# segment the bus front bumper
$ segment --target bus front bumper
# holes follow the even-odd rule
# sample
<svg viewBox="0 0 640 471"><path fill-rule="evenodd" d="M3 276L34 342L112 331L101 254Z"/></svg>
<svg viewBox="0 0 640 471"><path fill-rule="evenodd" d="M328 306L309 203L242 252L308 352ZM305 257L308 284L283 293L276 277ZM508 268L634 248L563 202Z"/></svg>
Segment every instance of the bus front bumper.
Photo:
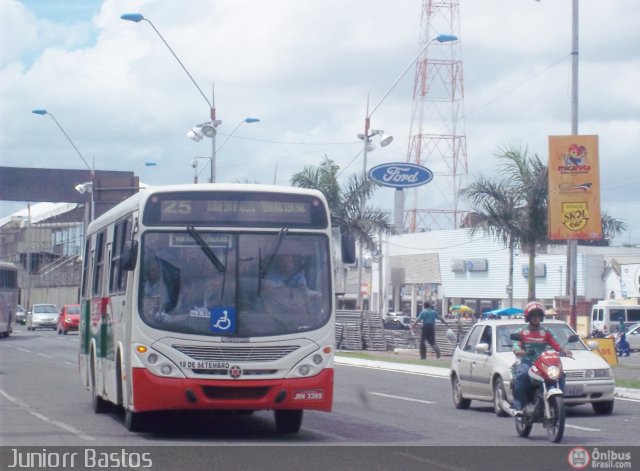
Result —
<svg viewBox="0 0 640 471"><path fill-rule="evenodd" d="M212 410L253 410L302 409L328 411L332 409L334 372L333 368L327 368L315 376L307 378L260 380L252 380L177 378L165 378L154 375L144 368L133 368L131 378L134 396L133 409L137 412L167 410L207 409Z"/></svg>

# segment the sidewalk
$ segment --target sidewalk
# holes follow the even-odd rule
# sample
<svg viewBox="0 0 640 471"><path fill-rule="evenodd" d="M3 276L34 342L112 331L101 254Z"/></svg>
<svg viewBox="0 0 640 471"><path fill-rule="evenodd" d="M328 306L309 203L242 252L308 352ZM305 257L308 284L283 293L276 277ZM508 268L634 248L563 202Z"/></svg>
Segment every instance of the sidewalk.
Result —
<svg viewBox="0 0 640 471"><path fill-rule="evenodd" d="M419 361L419 354L417 349L397 349L393 351L371 351L339 352L335 357L335 363L339 364L369 367L403 372L423 374L430 376L446 378L449 376L449 369L450 357L443 357L438 360L429 356L427 362L432 365L407 363L402 362L412 360ZM635 353L628 357L619 358L620 365L614 367L614 377L624 379L640 379L640 353ZM640 389L616 388L615 397L640 400ZM362 353L377 359L365 359L352 357L348 355Z"/></svg>

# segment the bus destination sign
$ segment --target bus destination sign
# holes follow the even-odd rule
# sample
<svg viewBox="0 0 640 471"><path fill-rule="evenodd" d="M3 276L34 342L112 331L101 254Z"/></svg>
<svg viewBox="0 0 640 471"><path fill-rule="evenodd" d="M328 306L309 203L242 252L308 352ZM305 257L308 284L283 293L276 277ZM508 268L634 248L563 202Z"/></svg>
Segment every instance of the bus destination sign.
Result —
<svg viewBox="0 0 640 471"><path fill-rule="evenodd" d="M177 193L157 194L150 197L144 215L145 224L173 225L177 224L194 225L238 226L246 225L268 227L276 226L297 227L326 227L327 222L323 210L321 201L316 198L305 195L286 195L262 193L244 194L240 195L219 192L190 192L189 194Z"/></svg>

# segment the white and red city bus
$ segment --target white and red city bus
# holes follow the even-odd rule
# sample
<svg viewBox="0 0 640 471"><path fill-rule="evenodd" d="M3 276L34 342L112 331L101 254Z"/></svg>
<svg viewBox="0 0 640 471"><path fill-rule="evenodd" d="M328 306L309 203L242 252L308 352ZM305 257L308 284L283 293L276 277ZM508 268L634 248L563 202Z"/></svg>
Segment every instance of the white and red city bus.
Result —
<svg viewBox="0 0 640 471"><path fill-rule="evenodd" d="M18 285L17 280L18 271L16 265L12 263L0 261L0 337L7 337L12 333L13 327L16 320L16 310L18 302Z"/></svg>
<svg viewBox="0 0 640 471"><path fill-rule="evenodd" d="M332 409L335 305L333 282L333 243L330 216L324 196L318 191L287 187L238 184L203 184L150 187L127 199L91 223L88 228L83 269L80 335L80 371L84 383L91 392L93 409L99 414L113 404L123 407L128 430L144 429L144 412L171 410L275 410L276 429L282 433L298 433L304 409L327 411ZM284 259L289 263L290 275L277 275ZM353 254L352 243L343 244L344 253Z"/></svg>

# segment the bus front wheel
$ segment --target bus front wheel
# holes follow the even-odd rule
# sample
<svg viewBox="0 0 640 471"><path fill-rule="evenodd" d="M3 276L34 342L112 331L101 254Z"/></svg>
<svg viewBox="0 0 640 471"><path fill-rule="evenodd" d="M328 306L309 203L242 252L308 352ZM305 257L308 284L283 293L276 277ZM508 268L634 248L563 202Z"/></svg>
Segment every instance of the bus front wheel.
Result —
<svg viewBox="0 0 640 471"><path fill-rule="evenodd" d="M130 409L126 408L124 414L124 424L126 429L131 432L135 432L144 431L144 417L143 413L136 413Z"/></svg>
<svg viewBox="0 0 640 471"><path fill-rule="evenodd" d="M303 410L275 410L275 416L276 428L279 433L286 434L291 434L298 433L301 427L303 414Z"/></svg>

